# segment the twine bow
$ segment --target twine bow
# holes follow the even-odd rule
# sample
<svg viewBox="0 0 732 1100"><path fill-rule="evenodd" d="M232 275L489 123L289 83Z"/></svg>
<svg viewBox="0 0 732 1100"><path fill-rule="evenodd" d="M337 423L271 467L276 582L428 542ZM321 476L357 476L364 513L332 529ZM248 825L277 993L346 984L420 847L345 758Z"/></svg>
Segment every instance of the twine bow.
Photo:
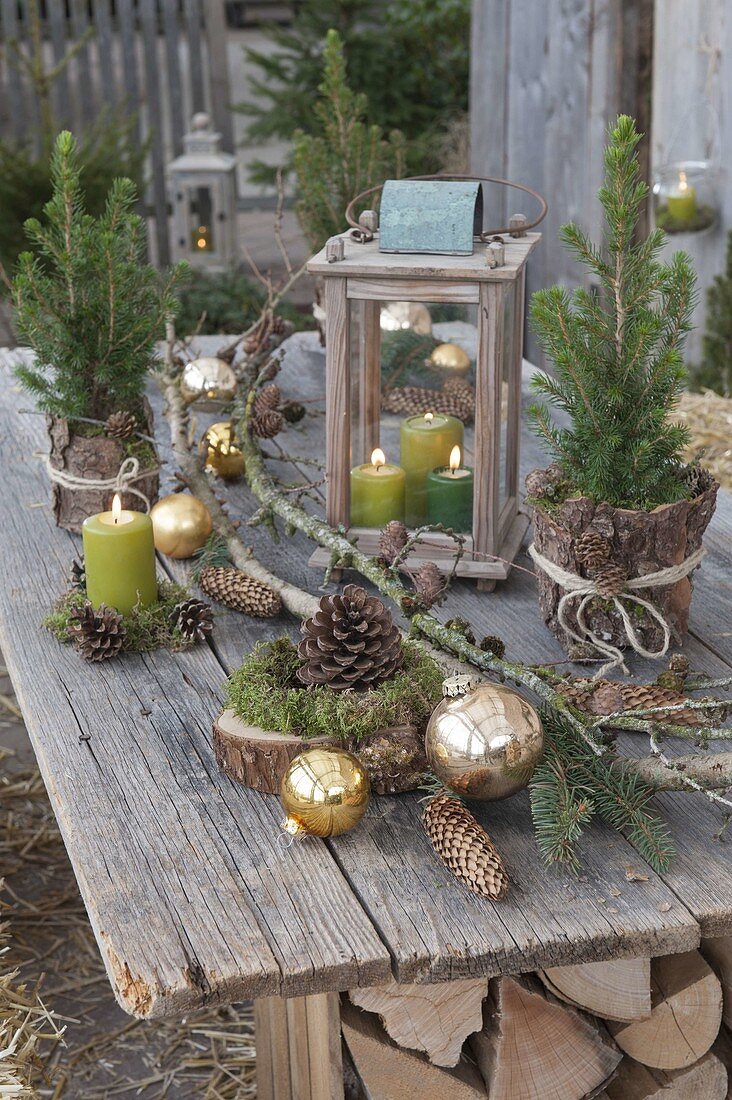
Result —
<svg viewBox="0 0 732 1100"><path fill-rule="evenodd" d="M146 476L149 471L140 472L139 461L136 457L128 456L123 460L115 477L107 479L96 479L79 477L66 471L52 466L49 456L45 455L45 463L51 481L71 491L98 490L122 493L126 492L136 496L144 503L146 512L150 511L150 502L147 496L140 490L134 487L132 483Z"/></svg>
<svg viewBox="0 0 732 1100"><path fill-rule="evenodd" d="M689 575L700 563L705 553L701 547L679 564L625 581L623 591L611 599L621 618L629 645L639 655L652 660L662 658L667 652L671 638L671 627L656 606L648 600L633 594L637 590L654 588L672 584ZM620 649L592 631L586 620L586 612L591 600L600 594L594 580L581 577L564 569L544 556L531 544L527 550L536 565L565 590L560 599L557 611L558 622L570 638L579 643L589 642L608 660L595 674L594 679L600 678L619 666L625 674L629 673ZM663 630L663 646L656 653L645 648L636 632L624 602L629 601L643 608ZM581 597L576 616L579 634L568 621L569 603L577 597Z"/></svg>

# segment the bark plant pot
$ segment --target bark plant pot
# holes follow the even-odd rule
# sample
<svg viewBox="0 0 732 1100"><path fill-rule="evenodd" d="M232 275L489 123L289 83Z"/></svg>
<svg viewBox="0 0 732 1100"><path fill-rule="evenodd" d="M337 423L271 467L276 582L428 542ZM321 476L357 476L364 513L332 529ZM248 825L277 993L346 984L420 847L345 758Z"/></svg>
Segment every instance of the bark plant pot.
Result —
<svg viewBox="0 0 732 1100"><path fill-rule="evenodd" d="M47 415L47 425L50 441L49 461L52 468L77 478L92 480L115 480L123 462L129 455L129 441L122 441L102 435L84 435L74 431L73 421ZM79 533L86 517L109 509L113 494L113 489L72 489L52 480L52 504L57 526ZM155 450L153 465L149 456L140 459L140 476L131 484L153 504L157 498L159 487L159 459ZM136 511L146 511L144 501L130 491L122 491L120 495L124 509ZM141 429L146 435L153 436L153 413L146 400L144 408L146 419ZM137 437L132 437L134 441L143 442Z"/></svg>
<svg viewBox="0 0 732 1100"><path fill-rule="evenodd" d="M696 469L695 474L698 493L693 499L660 506L650 512L615 508L606 503L597 504L587 497L569 498L559 504L536 502L534 509L534 545L545 558L578 576L590 578L592 574L578 559L576 541L587 532L594 532L608 540L611 550L610 561L621 566L629 578L650 574L682 563L700 548L704 533L714 512L718 485L708 471ZM639 590L637 594L653 604L669 625L673 639L680 643L687 631L693 579L690 574L672 584ZM591 601L585 613L586 624L598 637L621 650L629 645L623 621L612 600L605 600L598 596ZM546 624L569 652L576 643L566 634L558 620L558 605L566 590L537 567L540 605ZM656 652L663 647L664 636L662 628L646 610L629 601L625 603L635 630L645 649ZM580 599L569 600L568 623L579 633L576 612Z"/></svg>

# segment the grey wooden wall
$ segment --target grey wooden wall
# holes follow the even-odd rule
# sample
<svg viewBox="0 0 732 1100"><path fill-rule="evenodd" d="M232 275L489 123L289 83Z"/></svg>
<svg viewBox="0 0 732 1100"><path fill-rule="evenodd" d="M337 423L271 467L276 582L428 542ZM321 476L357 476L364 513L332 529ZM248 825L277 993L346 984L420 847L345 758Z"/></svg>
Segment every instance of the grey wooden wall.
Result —
<svg viewBox="0 0 732 1100"><path fill-rule="evenodd" d="M732 228L732 196L730 174L732 163L732 5L729 0L694 0L693 4L679 0L656 0L655 7L652 136L652 158L655 165L681 160L705 159L712 155L719 159L720 173L721 220L715 228L701 233L676 235L668 240L667 253L681 247L690 254L696 267L700 293L694 319L696 326L687 343L687 360L699 362L706 309L705 292L716 274L724 270L727 232Z"/></svg>
<svg viewBox="0 0 732 1100"><path fill-rule="evenodd" d="M541 228L545 238L529 264L527 292L556 281L574 287L583 275L556 238L560 224L573 219L596 235L601 223L597 193L602 177L602 152L607 126L623 109L643 118L646 109L642 95L641 67L650 20L645 19L650 0L473 0L471 59L471 171L513 179L539 190L549 201L549 213ZM516 211L532 215L528 201L519 192L488 191L488 210L499 220ZM540 357L530 332L526 350L535 361Z"/></svg>
<svg viewBox="0 0 732 1100"><path fill-rule="evenodd" d="M165 164L182 149L182 139L194 111L208 110L223 136L225 149L233 149L226 54L224 0L99 0L48 0L42 9L37 0L0 0L0 138L32 143L39 107L19 54L29 55L35 12L40 16L38 25L45 64L49 70L75 42L84 41L69 64L53 82L53 106L56 123L81 135L105 106L115 106L136 114L138 140L149 143L147 200L154 214L155 257L161 265L169 262L168 223Z"/></svg>

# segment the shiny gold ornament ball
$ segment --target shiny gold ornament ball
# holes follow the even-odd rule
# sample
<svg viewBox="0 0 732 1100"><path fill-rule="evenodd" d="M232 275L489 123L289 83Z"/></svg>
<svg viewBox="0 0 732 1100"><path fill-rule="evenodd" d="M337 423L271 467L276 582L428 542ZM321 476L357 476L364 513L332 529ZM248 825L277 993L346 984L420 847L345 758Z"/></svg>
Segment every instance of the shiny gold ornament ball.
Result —
<svg viewBox="0 0 732 1100"><path fill-rule="evenodd" d="M199 446L199 451L206 460L206 467L217 475L226 480L234 480L242 476L245 468L244 457L234 438L234 430L230 421L215 423L205 432Z"/></svg>
<svg viewBox="0 0 732 1100"><path fill-rule="evenodd" d="M515 691L501 684L479 682L462 694L444 698L432 714L425 734L425 749L430 769L449 789L465 797L492 801L509 797L527 786L535 767L543 755L544 737L540 718L534 707Z"/></svg>
<svg viewBox="0 0 732 1100"><path fill-rule="evenodd" d="M237 383L236 377L230 365L223 360L215 357L202 357L186 363L181 375L180 386L183 399L188 403L196 401L219 401L223 402L231 400L235 395Z"/></svg>
<svg viewBox="0 0 732 1100"><path fill-rule="evenodd" d="M283 825L284 830L294 836L305 834L321 837L336 836L353 828L364 816L370 800L370 784L367 771L357 757L342 749L326 747L314 747L304 751L292 760L283 778L281 786L281 799L286 815Z"/></svg>
<svg viewBox="0 0 732 1100"><path fill-rule="evenodd" d="M463 377L469 373L471 366L471 360L467 353L458 345L451 343L446 343L437 346L430 356L430 365L447 375Z"/></svg>
<svg viewBox="0 0 732 1100"><path fill-rule="evenodd" d="M163 498L154 505L150 514L153 525L154 542L156 549L170 557L178 559L188 558L204 545L213 529L212 518L206 506L195 497L187 493L176 493Z"/></svg>

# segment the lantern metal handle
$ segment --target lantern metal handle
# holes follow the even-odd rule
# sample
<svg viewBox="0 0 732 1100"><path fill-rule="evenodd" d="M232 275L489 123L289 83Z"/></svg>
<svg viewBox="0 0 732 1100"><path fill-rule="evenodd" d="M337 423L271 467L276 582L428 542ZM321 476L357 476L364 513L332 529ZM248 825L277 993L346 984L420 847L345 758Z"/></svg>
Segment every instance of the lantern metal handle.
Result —
<svg viewBox="0 0 732 1100"><path fill-rule="evenodd" d="M538 217L522 226L522 233L533 229L542 222L548 211L547 201L540 193L525 185L498 177L481 177L447 174L438 174L414 176L405 178L411 181L423 181L442 180L466 182L488 182L520 190L534 198L539 203L540 209ZM346 208L345 215L346 220L351 229L350 237L359 243L367 243L374 239L374 232L359 223L354 214L354 207L368 197L375 194L383 189L383 183L363 191L352 199ZM485 243L495 236L511 232L511 226L485 230L479 234L478 239Z"/></svg>

